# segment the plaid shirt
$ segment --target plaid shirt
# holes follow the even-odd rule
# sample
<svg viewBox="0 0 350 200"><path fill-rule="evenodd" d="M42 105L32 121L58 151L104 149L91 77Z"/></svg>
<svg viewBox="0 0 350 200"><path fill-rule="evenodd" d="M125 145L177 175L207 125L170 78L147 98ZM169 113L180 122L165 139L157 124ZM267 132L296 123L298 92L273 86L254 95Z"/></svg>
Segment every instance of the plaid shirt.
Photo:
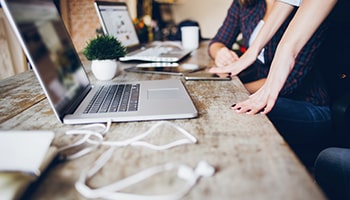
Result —
<svg viewBox="0 0 350 200"><path fill-rule="evenodd" d="M328 94L316 66L314 68L314 58L317 53L326 28L325 24L322 24L303 48L298 55L295 61L295 65L288 78L285 84L280 92L280 96L312 103L316 105L329 105L329 99ZM263 18L266 8L265 0L260 0L255 6L245 7L241 7L237 1L234 1L228 11L226 18L214 38L210 42L209 46L215 42L221 42L229 48L231 48L240 33L242 33L242 44L244 47L248 47L249 38L259 21ZM278 44L283 34L294 14L296 10L293 12L279 29L270 41L266 44L264 53L265 65L258 60L246 70L249 70L249 76L256 80L267 77L274 54ZM239 76L244 83L244 71Z"/></svg>

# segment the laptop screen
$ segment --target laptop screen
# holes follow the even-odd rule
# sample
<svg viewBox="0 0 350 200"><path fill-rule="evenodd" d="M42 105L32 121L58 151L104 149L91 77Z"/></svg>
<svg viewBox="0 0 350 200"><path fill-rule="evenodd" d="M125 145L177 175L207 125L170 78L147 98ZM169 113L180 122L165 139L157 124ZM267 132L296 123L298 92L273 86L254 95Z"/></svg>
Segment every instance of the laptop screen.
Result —
<svg viewBox="0 0 350 200"><path fill-rule="evenodd" d="M118 38L125 47L129 47L136 46L140 44L134 25L129 13L127 5L125 3L117 2L106 2L96 1L95 4L104 32L109 35L113 35L114 37Z"/></svg>
<svg viewBox="0 0 350 200"><path fill-rule="evenodd" d="M73 101L77 99L89 84L89 82L79 57L75 50L69 35L54 4L50 1L38 0L11 0L4 2L3 8L6 6L13 19L12 24L17 28L17 32L20 36L20 41L27 56L51 104L55 108L55 112L61 119L65 113L67 108L73 104Z"/></svg>

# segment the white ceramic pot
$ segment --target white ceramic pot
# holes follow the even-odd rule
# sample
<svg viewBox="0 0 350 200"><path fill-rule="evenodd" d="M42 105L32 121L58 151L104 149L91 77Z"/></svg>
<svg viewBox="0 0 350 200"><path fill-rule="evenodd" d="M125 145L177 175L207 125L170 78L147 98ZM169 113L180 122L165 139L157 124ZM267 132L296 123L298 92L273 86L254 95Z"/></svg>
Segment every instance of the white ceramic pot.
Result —
<svg viewBox="0 0 350 200"><path fill-rule="evenodd" d="M118 68L118 61L114 60L93 60L91 65L91 69L96 79L101 80L110 80L114 78L117 72Z"/></svg>

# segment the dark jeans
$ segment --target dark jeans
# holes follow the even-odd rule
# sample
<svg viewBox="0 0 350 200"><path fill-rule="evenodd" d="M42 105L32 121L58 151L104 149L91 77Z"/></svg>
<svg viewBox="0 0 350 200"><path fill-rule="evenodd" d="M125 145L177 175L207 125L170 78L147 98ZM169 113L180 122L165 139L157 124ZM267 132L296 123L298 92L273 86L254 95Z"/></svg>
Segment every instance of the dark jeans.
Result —
<svg viewBox="0 0 350 200"><path fill-rule="evenodd" d="M350 200L350 149L342 148L327 148L320 153L316 160L315 165L315 178L317 182L326 194L330 200Z"/></svg>
<svg viewBox="0 0 350 200"><path fill-rule="evenodd" d="M280 97L276 101L275 105L268 116L276 128L286 141L305 165L309 166L313 166L315 160L319 152L326 147L331 145L330 138L330 134L332 131L331 112L329 106L316 106L307 102L294 100Z"/></svg>

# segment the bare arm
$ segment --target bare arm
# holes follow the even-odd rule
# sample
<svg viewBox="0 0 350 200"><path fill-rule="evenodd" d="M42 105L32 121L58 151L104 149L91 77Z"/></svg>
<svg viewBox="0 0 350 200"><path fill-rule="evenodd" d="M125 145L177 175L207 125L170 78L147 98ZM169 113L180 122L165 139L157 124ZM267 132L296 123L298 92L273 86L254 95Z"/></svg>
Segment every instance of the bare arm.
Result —
<svg viewBox="0 0 350 200"><path fill-rule="evenodd" d="M254 58L253 62L257 57L259 53L267 43L273 36L277 31L288 16L292 11L294 7L288 4L277 1L275 1L273 5L270 13L266 16L264 25L263 26L256 38L252 43L250 47L247 50L246 55L243 55L242 58L245 59L248 57L250 58Z"/></svg>
<svg viewBox="0 0 350 200"><path fill-rule="evenodd" d="M238 112L254 114L258 112L262 109L264 109L263 113L267 113L272 109L280 91L294 66L296 56L326 17L335 5L336 0L321 1L315 0L304 0L285 32L278 46L266 81L263 85L257 92L250 96L248 100L237 104L232 108L238 110Z"/></svg>
<svg viewBox="0 0 350 200"><path fill-rule="evenodd" d="M212 44L211 44L209 48L209 53L211 57L215 60L215 63L217 67L223 67L231 63L236 61L239 58L237 54L231 50L227 48L224 44L217 42Z"/></svg>
<svg viewBox="0 0 350 200"><path fill-rule="evenodd" d="M228 72L232 74L232 76L236 75L245 69L253 63L262 49L266 44L273 36L281 25L285 20L291 12L293 10L293 6L288 4L277 1L275 1L272 7L270 12L266 15L264 20L265 22L257 36L245 53L235 62L232 63L228 66L224 68L212 68L210 71L214 73L226 73Z"/></svg>

